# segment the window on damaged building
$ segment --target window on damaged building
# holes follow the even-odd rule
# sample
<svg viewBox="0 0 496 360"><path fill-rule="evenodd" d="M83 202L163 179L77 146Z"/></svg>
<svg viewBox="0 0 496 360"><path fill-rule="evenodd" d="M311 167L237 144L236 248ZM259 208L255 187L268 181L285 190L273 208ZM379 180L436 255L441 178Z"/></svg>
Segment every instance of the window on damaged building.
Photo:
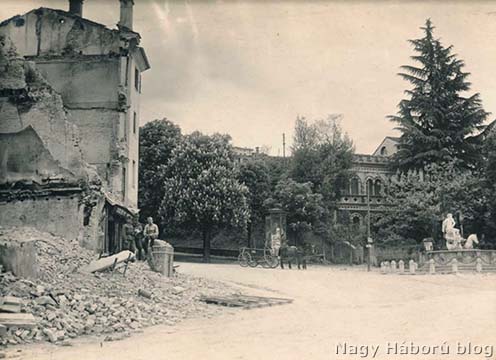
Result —
<svg viewBox="0 0 496 360"><path fill-rule="evenodd" d="M128 138L128 118L127 113L124 117L124 132L123 136L126 141Z"/></svg>
<svg viewBox="0 0 496 360"><path fill-rule="evenodd" d="M141 87L140 82L140 73L138 69L136 67L135 69L135 79L134 83L136 91L140 92Z"/></svg>
<svg viewBox="0 0 496 360"><path fill-rule="evenodd" d="M127 176L126 169L124 166L122 169L122 200L125 201L126 197L126 188L127 184L126 177Z"/></svg>
<svg viewBox="0 0 496 360"><path fill-rule="evenodd" d="M133 114L133 133L136 134L137 130L137 115L135 111Z"/></svg>
<svg viewBox="0 0 496 360"><path fill-rule="evenodd" d="M135 188L136 186L136 162L134 159L132 162L132 187Z"/></svg>

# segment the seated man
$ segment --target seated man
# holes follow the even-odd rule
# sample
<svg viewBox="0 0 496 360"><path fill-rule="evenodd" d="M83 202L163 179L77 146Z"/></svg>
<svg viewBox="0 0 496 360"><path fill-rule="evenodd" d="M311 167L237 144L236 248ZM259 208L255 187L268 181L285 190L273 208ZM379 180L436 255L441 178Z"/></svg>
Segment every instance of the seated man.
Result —
<svg viewBox="0 0 496 360"><path fill-rule="evenodd" d="M148 250L152 248L154 243L154 240L158 238L159 234L159 229L157 225L153 223L153 219L152 217L148 217L147 219L147 223L144 229L144 241L143 248L146 254L148 253Z"/></svg>

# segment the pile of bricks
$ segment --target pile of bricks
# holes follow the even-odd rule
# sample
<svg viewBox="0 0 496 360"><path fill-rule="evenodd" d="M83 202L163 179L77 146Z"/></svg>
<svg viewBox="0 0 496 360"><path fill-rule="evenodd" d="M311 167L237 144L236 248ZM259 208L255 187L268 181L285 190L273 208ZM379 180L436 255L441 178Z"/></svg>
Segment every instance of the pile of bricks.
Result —
<svg viewBox="0 0 496 360"><path fill-rule="evenodd" d="M51 238L47 235L44 241L40 241L39 261L41 278L31 280L18 278L10 273L0 273L0 296L13 296L22 300L21 313L33 315L36 322L34 326L9 326L0 340L0 345L13 345L41 341L65 344L71 339L84 335L104 335L104 339L108 341L119 339L145 327L158 324L172 325L187 317L198 316L212 316L221 311L200 301L203 296L221 296L237 293L223 284L180 274L170 278L151 271L146 263L140 262L130 263L125 275L118 272L83 273L77 270L96 257L77 245L58 238Z"/></svg>

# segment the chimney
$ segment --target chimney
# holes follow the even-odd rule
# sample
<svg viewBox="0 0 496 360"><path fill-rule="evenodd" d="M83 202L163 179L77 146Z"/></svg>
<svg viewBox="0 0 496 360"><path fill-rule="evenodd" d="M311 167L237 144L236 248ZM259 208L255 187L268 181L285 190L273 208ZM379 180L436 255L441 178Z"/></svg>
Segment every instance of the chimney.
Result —
<svg viewBox="0 0 496 360"><path fill-rule="evenodd" d="M80 17L82 17L83 3L84 0L69 0L69 12Z"/></svg>
<svg viewBox="0 0 496 360"><path fill-rule="evenodd" d="M119 0L120 2L120 16L119 27L125 28L129 30L132 30L133 24L133 12L134 0Z"/></svg>

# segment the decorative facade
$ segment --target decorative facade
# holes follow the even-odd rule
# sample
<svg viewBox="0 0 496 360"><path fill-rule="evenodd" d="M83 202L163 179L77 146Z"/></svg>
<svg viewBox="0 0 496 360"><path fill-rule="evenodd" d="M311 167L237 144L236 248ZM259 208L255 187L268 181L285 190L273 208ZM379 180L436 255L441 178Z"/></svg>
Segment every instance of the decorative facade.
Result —
<svg viewBox="0 0 496 360"><path fill-rule="evenodd" d="M389 181L390 177L394 174L389 167L389 156L393 155L397 150L398 138L386 137L377 148L372 155L358 154L354 154L352 169L353 175L343 191L343 195L338 203L338 212L348 214L350 222L358 226L364 225L367 215L369 207L371 213L375 213L384 211L388 208L385 202L385 186Z"/></svg>

